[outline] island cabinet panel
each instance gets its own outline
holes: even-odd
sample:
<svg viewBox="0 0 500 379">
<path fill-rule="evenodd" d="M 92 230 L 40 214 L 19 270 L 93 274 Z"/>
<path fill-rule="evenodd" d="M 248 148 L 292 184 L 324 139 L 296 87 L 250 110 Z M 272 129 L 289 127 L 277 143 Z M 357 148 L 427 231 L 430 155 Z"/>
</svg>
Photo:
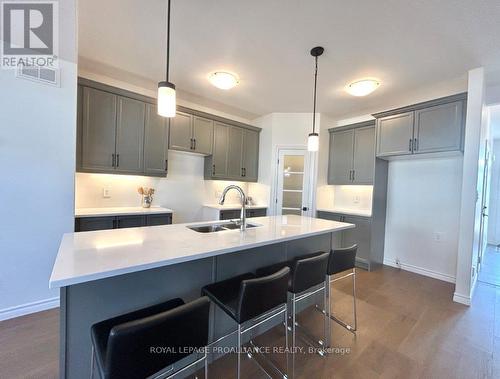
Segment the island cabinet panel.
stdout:
<svg viewBox="0 0 500 379">
<path fill-rule="evenodd" d="M 463 114 L 464 101 L 458 101 L 452 103 L 440 105 L 416 111 L 414 153 L 426 153 L 444 151 L 460 150 L 462 142 Z"/>
<path fill-rule="evenodd" d="M 146 104 L 145 129 L 144 165 L 146 174 L 152 176 L 166 176 L 168 171 L 168 124 L 167 119 L 157 114 L 156 106 L 152 104 Z"/>
<path fill-rule="evenodd" d="M 193 148 L 194 152 L 201 154 L 208 155 L 212 154 L 213 144 L 214 124 L 213 120 L 204 117 L 194 116 L 193 119 Z"/>
<path fill-rule="evenodd" d="M 170 131 L 169 148 L 174 150 L 187 151 L 192 151 L 192 125 L 193 119 L 192 115 L 185 113 L 181 112 L 177 112 L 175 117 L 170 119 Z"/>
<path fill-rule="evenodd" d="M 328 177 L 328 184 L 337 185 L 344 185 L 361 184 L 368 185 L 373 184 L 375 163 L 375 125 L 374 121 L 370 121 L 341 127 L 340 130 L 330 129 L 330 143 L 329 154 Z"/>
<path fill-rule="evenodd" d="M 118 97 L 117 131 L 116 136 L 116 155 L 115 168 L 117 172 L 139 174 L 144 173 L 144 133 L 145 111 L 145 104 L 137 100 L 124 97 Z"/>
<path fill-rule="evenodd" d="M 137 227 L 147 226 L 166 225 L 172 223 L 172 214 L 170 213 L 161 214 L 141 215 L 113 216 L 89 217 L 77 217 L 75 220 L 75 231 L 78 232 L 114 229 Z"/>
<path fill-rule="evenodd" d="M 83 97 L 82 106 L 83 113 L 82 117 L 81 140 L 81 146 L 80 150 L 82 155 L 80 160 L 82 169 L 99 172 L 114 170 L 115 152 L 116 121 L 117 113 L 117 96 L 111 93 L 92 88 L 84 87 L 82 93 Z"/>
<path fill-rule="evenodd" d="M 222 220 L 229 220 L 240 219 L 241 211 L 239 210 L 221 210 L 219 215 L 219 219 Z M 260 208 L 258 209 L 246 209 L 246 217 L 262 217 L 267 215 L 267 209 L 265 208 Z"/>
<path fill-rule="evenodd" d="M 413 129 L 414 117 L 414 112 L 408 112 L 401 114 L 386 117 L 378 120 L 377 125 L 377 156 L 384 156 L 405 155 L 412 154 Z"/>
</svg>

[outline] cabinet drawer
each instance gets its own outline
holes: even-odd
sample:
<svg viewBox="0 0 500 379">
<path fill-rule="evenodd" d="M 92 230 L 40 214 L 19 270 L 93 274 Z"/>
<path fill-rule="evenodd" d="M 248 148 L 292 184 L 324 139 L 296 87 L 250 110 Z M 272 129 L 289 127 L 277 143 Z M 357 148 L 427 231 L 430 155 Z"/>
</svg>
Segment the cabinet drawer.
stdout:
<svg viewBox="0 0 500 379">
<path fill-rule="evenodd" d="M 224 211 L 220 211 L 220 220 L 224 220 L 239 219 L 240 217 L 241 212 L 238 210 L 222 210 Z"/>
<path fill-rule="evenodd" d="M 145 216 L 118 216 L 120 217 L 116 217 L 116 228 L 125 228 L 138 227 L 145 226 L 146 222 L 145 221 Z"/>
<path fill-rule="evenodd" d="M 146 216 L 146 225 L 149 226 L 154 226 L 172 224 L 172 215 L 170 214 L 159 214 L 157 215 L 150 215 Z"/>
<path fill-rule="evenodd" d="M 93 231 L 113 229 L 114 225 L 115 217 L 90 217 L 88 218 L 75 218 L 75 232 Z"/>
<path fill-rule="evenodd" d="M 267 215 L 267 209 L 248 209 L 246 212 L 247 217 L 263 217 Z"/>
</svg>

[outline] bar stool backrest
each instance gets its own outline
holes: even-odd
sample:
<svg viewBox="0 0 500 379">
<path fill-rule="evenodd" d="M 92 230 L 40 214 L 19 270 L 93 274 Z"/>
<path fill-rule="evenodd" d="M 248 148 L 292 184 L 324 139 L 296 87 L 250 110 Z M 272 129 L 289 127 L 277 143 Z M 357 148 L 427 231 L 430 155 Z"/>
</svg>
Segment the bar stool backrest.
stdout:
<svg viewBox="0 0 500 379">
<path fill-rule="evenodd" d="M 286 304 L 287 300 L 287 293 L 290 271 L 289 267 L 285 267 L 270 275 L 251 279 L 243 280 L 240 287 L 237 308 L 236 317 L 239 324 L 254 318 L 282 304 Z"/>
<path fill-rule="evenodd" d="M 347 270 L 355 268 L 355 260 L 358 246 L 356 244 L 346 248 L 340 248 L 332 250 L 330 254 L 328 265 L 328 275 L 333 275 L 341 272 Z"/>
<path fill-rule="evenodd" d="M 112 328 L 109 336 L 106 360 L 106 379 L 116 378 L 142 379 L 156 373 L 192 353 L 191 349 L 201 349 L 208 345 L 209 312 L 210 304 L 208 297 L 201 297 L 191 302 L 167 311 L 118 325 Z M 160 353 L 150 351 L 154 347 L 168 348 Z"/>
<path fill-rule="evenodd" d="M 309 255 L 304 258 L 300 258 L 300 257 L 293 261 L 294 267 L 292 271 L 293 275 L 291 292 L 295 293 L 299 293 L 304 291 L 325 281 L 326 274 L 329 255 L 329 253 L 323 252 L 318 252 L 317 254 Z"/>
</svg>

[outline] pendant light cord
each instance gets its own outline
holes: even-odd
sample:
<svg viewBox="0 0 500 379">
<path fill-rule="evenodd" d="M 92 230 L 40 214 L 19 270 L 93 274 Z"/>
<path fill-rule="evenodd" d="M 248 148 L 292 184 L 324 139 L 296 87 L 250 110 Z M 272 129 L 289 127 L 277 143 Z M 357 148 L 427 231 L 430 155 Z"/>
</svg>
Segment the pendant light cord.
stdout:
<svg viewBox="0 0 500 379">
<path fill-rule="evenodd" d="M 166 81 L 169 82 L 169 76 L 170 46 L 170 24 L 171 4 L 171 0 L 168 0 L 168 4 L 167 9 L 168 7 L 167 22 L 167 43 L 166 70 Z"/>
<path fill-rule="evenodd" d="M 313 133 L 315 133 L 315 129 L 316 103 L 317 81 L 318 67 L 318 56 L 315 56 L 315 65 L 314 84 L 314 88 L 313 107 Z"/>
</svg>

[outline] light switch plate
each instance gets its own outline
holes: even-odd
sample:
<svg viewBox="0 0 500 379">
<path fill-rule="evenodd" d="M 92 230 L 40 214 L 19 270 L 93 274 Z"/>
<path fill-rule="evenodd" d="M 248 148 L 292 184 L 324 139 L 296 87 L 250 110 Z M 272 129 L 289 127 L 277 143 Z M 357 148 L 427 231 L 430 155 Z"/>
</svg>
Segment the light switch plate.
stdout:
<svg viewBox="0 0 500 379">
<path fill-rule="evenodd" d="M 108 187 L 104 187 L 102 190 L 102 197 L 105 198 L 109 198 L 111 197 L 110 190 Z"/>
</svg>

